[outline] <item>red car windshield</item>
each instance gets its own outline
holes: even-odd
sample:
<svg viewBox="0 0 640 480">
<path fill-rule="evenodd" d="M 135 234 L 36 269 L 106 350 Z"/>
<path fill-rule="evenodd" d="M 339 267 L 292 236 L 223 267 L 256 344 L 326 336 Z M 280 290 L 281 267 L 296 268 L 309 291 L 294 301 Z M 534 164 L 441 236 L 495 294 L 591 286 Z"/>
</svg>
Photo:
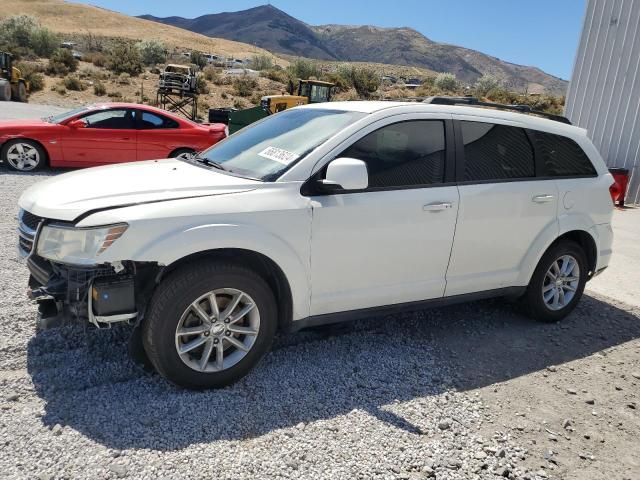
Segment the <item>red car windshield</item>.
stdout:
<svg viewBox="0 0 640 480">
<path fill-rule="evenodd" d="M 54 123 L 58 124 L 75 116 L 79 114 L 90 110 L 88 107 L 80 107 L 70 111 L 42 118 L 43 120 L 49 123 Z"/>
</svg>

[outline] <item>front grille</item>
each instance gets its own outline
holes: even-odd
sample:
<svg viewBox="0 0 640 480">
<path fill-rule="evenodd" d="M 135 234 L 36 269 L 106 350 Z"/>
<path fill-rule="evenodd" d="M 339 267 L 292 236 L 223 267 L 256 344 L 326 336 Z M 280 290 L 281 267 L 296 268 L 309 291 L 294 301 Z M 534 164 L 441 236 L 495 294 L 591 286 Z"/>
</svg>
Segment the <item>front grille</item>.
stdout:
<svg viewBox="0 0 640 480">
<path fill-rule="evenodd" d="M 40 221 L 43 220 L 42 217 L 37 216 L 25 210 L 22 210 L 19 220 L 31 230 L 35 231 Z"/>
</svg>

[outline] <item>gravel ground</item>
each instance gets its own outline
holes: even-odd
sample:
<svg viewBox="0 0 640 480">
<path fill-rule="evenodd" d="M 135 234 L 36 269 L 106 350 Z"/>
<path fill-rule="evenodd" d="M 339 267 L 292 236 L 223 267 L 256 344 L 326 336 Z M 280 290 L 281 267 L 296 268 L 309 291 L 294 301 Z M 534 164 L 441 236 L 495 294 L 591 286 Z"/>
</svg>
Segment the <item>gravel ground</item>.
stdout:
<svg viewBox="0 0 640 480">
<path fill-rule="evenodd" d="M 127 327 L 99 331 L 72 325 L 35 334 L 35 307 L 25 299 L 27 270 L 14 256 L 16 201 L 23 189 L 47 175 L 13 175 L 0 167 L 0 244 L 7 254 L 0 257 L 0 469 L 4 478 L 190 478 L 439 479 L 513 478 L 640 479 L 640 424 L 638 395 L 640 391 L 640 309 L 594 293 L 587 295 L 571 317 L 559 325 L 538 325 L 523 317 L 515 306 L 494 300 L 400 316 L 378 318 L 278 338 L 273 352 L 244 380 L 228 389 L 194 393 L 171 387 L 157 375 L 142 372 L 126 355 Z"/>
</svg>

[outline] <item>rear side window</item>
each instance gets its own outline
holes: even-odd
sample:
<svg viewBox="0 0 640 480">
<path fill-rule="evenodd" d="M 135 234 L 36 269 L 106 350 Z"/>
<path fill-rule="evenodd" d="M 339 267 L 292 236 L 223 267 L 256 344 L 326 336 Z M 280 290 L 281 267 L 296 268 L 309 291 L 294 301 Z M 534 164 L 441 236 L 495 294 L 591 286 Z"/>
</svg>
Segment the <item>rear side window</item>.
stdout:
<svg viewBox="0 0 640 480">
<path fill-rule="evenodd" d="M 526 178 L 535 176 L 535 169 L 534 150 L 525 131 L 520 128 L 481 122 L 460 121 L 464 146 L 464 166 L 463 181 L 484 181 Z"/>
<path fill-rule="evenodd" d="M 399 187 L 434 184 L 443 182 L 445 158 L 445 143 L 444 122 L 436 120 L 417 120 L 397 123 L 383 127 L 366 135 L 345 150 L 340 156 L 362 160 L 366 163 L 368 171 L 370 188 L 391 187 Z"/>
<path fill-rule="evenodd" d="M 536 141 L 539 151 L 542 154 L 547 176 L 595 176 L 597 173 L 591 162 L 580 146 L 572 139 L 558 135 L 536 131 L 535 134 Z"/>
<path fill-rule="evenodd" d="M 174 120 L 164 116 L 159 115 L 146 111 L 142 111 L 141 116 L 141 122 L 140 127 L 143 129 L 156 129 L 177 128 L 179 127 L 178 123 Z"/>
</svg>

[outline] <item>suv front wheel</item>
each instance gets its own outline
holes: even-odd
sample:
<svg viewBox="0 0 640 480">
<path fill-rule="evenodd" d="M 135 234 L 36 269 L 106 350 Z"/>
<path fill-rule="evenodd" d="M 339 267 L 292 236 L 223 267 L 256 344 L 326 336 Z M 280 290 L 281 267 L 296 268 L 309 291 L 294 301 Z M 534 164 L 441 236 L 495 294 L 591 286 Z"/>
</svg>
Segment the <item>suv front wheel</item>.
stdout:
<svg viewBox="0 0 640 480">
<path fill-rule="evenodd" d="M 244 376 L 253 368 L 270 348 L 277 326 L 277 307 L 272 291 L 264 280 L 253 271 L 237 265 L 214 262 L 207 262 L 199 264 L 188 264 L 172 273 L 158 287 L 152 298 L 148 315 L 142 326 L 143 344 L 150 361 L 159 373 L 172 382 L 183 387 L 196 389 L 225 387 Z"/>
<path fill-rule="evenodd" d="M 541 259 L 529 283 L 524 299 L 530 315 L 535 319 L 546 322 L 556 322 L 567 316 L 575 307 L 582 296 L 587 278 L 588 269 L 585 253 L 581 246 L 572 241 L 562 240 L 550 247 Z"/>
</svg>

